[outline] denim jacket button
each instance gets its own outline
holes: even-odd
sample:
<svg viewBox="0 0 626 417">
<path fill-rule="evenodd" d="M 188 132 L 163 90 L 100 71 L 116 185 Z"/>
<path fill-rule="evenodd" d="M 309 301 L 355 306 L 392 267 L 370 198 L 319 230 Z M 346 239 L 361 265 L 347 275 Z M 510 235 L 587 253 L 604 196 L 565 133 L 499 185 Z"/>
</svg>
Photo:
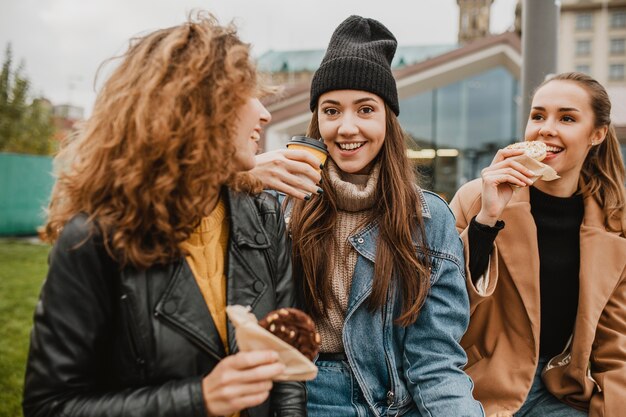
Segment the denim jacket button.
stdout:
<svg viewBox="0 0 626 417">
<path fill-rule="evenodd" d="M 394 403 L 395 399 L 395 395 L 393 391 L 389 391 L 387 394 L 387 405 L 391 406 Z"/>
<path fill-rule="evenodd" d="M 364 243 L 364 239 L 360 237 L 356 239 L 357 243 L 362 244 Z"/>
</svg>

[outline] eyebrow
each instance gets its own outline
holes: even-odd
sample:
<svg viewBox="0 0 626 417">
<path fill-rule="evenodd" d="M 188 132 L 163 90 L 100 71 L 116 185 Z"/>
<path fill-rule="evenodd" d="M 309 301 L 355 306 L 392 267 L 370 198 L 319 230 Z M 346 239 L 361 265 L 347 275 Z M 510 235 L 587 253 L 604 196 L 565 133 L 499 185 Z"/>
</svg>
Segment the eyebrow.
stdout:
<svg viewBox="0 0 626 417">
<path fill-rule="evenodd" d="M 558 109 L 559 112 L 580 112 L 580 110 L 576 108 L 570 107 L 563 107 Z M 547 110 L 543 107 L 539 106 L 534 106 L 533 109 L 542 111 L 546 111 Z"/>
<path fill-rule="evenodd" d="M 376 99 L 372 97 L 363 97 L 365 98 L 361 98 L 354 101 L 353 104 L 360 104 L 364 102 L 372 101 L 377 103 Z M 338 101 L 329 99 L 325 99 L 322 103 L 319 104 L 327 104 L 325 103 L 336 105 L 340 105 L 342 104 Z"/>
</svg>

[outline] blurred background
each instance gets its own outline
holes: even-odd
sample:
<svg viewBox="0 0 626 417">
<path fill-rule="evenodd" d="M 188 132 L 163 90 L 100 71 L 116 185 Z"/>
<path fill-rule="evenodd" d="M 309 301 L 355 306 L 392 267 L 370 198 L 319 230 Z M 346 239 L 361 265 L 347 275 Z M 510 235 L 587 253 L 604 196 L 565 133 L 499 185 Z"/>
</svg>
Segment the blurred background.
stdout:
<svg viewBox="0 0 626 417">
<path fill-rule="evenodd" d="M 281 149 L 292 135 L 303 134 L 310 117 L 308 98 L 311 77 L 319 64 L 333 29 L 351 13 L 379 19 L 395 34 L 400 44 L 393 63 L 400 99 L 400 121 L 410 137 L 408 155 L 423 178 L 422 185 L 449 200 L 460 185 L 478 176 L 499 148 L 522 138 L 530 92 L 549 72 L 580 71 L 591 75 L 607 87 L 613 103 L 613 119 L 623 151 L 626 152 L 626 0 L 341 0 L 319 0 L 312 2 L 281 0 L 250 1 L 246 0 L 0 0 L 0 251 L 0 417 L 21 415 L 20 403 L 25 360 L 34 306 L 46 271 L 48 247 L 37 238 L 54 179 L 52 175 L 52 157 L 61 141 L 70 136 L 89 117 L 99 86 L 118 62 L 106 60 L 124 53 L 130 38 L 159 28 L 179 24 L 196 8 L 212 11 L 223 24 L 232 20 L 240 28 L 240 36 L 251 44 L 261 72 L 275 84 L 285 86 L 282 93 L 265 101 L 274 118 L 262 137 L 261 150 Z"/>
</svg>

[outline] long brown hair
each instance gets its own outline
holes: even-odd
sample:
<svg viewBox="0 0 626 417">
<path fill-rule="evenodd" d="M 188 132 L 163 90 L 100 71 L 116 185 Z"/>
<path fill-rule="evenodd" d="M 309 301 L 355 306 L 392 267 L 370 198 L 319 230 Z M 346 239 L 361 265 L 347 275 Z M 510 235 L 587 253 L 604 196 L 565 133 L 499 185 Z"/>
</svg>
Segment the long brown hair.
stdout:
<svg viewBox="0 0 626 417">
<path fill-rule="evenodd" d="M 380 164 L 380 172 L 375 194 L 375 204 L 368 222 L 377 222 L 380 231 L 376 247 L 375 270 L 372 293 L 368 301 L 368 307 L 373 311 L 385 305 L 389 288 L 399 285 L 402 297 L 402 311 L 396 322 L 405 326 L 415 321 L 430 289 L 429 263 L 420 200 L 416 187 L 416 174 L 406 155 L 406 138 L 393 111 L 386 105 L 386 138 L 377 157 Z M 328 254 L 334 252 L 334 231 L 337 209 L 337 197 L 324 169 L 322 173 L 324 193 L 308 202 L 289 200 L 293 206 L 289 226 L 293 241 L 293 266 L 294 276 L 301 287 L 304 306 L 317 320 L 325 315 L 332 296 L 331 282 L 332 272 Z M 320 138 L 317 109 L 315 109 L 306 135 L 315 138 Z M 423 251 L 422 256 L 418 256 L 413 238 Z"/>
<path fill-rule="evenodd" d="M 232 25 L 220 26 L 215 18 L 207 13 L 199 12 L 184 24 L 161 30 L 133 39 L 120 64 L 103 86 L 98 96 L 91 116 L 78 136 L 64 145 L 56 160 L 60 173 L 52 194 L 46 229 L 49 239 L 54 241 L 67 221 L 77 213 L 84 212 L 99 225 L 109 252 L 122 266 L 130 264 L 143 269 L 157 263 L 165 263 L 182 255 L 179 243 L 187 239 L 202 217 L 209 214 L 211 204 L 223 184 L 232 184 L 240 188 L 245 184 L 257 185 L 248 180 L 238 180 L 234 161 L 235 149 L 230 139 L 234 136 L 238 109 L 258 91 L 256 69 L 250 58 L 249 46 L 241 41 Z"/>
<path fill-rule="evenodd" d="M 622 236 L 626 236 L 626 195 L 624 186 L 626 175 L 624 164 L 615 130 L 610 118 L 611 108 L 611 102 L 606 90 L 599 82 L 587 75 L 576 72 L 557 74 L 541 84 L 539 88 L 553 80 L 570 81 L 577 83 L 587 91 L 590 97 L 590 102 L 595 118 L 595 128 L 607 126 L 608 130 L 605 140 L 591 149 L 583 164 L 580 176 L 580 189 L 585 197 L 594 197 L 603 209 L 605 216 L 605 225 L 609 231 L 620 232 Z"/>
</svg>

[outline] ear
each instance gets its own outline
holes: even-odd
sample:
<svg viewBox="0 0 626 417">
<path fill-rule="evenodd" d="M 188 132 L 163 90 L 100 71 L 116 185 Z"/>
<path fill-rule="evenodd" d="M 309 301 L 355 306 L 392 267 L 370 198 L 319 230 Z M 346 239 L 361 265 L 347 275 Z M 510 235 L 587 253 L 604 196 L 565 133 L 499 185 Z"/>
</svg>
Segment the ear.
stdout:
<svg viewBox="0 0 626 417">
<path fill-rule="evenodd" d="M 591 136 L 591 144 L 592 146 L 599 145 L 605 140 L 608 133 L 608 125 L 605 125 L 598 128 L 594 129 Z"/>
</svg>

